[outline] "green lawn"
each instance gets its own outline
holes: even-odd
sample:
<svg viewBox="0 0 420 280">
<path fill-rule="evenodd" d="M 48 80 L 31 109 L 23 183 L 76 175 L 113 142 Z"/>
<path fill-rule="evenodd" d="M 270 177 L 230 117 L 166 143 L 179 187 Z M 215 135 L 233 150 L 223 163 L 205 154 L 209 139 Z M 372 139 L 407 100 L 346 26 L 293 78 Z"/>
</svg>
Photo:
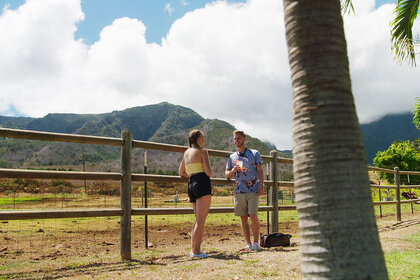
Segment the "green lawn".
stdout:
<svg viewBox="0 0 420 280">
<path fill-rule="evenodd" d="M 18 197 L 8 196 L 6 197 L 0 197 L 0 206 L 7 205 L 19 204 L 24 203 L 41 202 L 46 197 L 36 196 L 32 196 Z"/>
<path fill-rule="evenodd" d="M 385 255 L 386 264 L 388 271 L 390 279 L 400 280 L 405 279 L 403 280 L 410 279 L 419 279 L 420 275 L 420 253 L 417 249 L 416 251 L 402 251 L 400 252 L 396 251 L 386 254 Z"/>
</svg>

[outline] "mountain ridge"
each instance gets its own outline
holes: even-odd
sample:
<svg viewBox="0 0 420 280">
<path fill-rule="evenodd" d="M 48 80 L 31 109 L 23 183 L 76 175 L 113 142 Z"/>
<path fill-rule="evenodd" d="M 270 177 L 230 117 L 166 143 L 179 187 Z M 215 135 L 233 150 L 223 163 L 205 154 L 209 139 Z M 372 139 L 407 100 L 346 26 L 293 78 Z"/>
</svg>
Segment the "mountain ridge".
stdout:
<svg viewBox="0 0 420 280">
<path fill-rule="evenodd" d="M 417 129 L 413 123 L 413 115 L 410 111 L 405 113 L 389 114 L 375 121 L 365 124 L 360 125 L 368 163 L 371 164 L 378 151 L 384 151 L 396 140 L 404 141 L 408 140 L 412 141 L 420 138 L 420 129 Z"/>
<path fill-rule="evenodd" d="M 171 104 L 166 102 L 129 108 L 124 110 L 98 114 L 51 113 L 41 118 L 0 116 L 0 127 L 34 130 L 62 133 L 118 137 L 123 129 L 129 129 L 133 134 L 133 139 L 181 145 L 187 145 L 187 132 L 193 128 L 202 129 L 206 136 L 207 147 L 211 149 L 226 150 L 234 150 L 231 134 L 235 127 L 225 121 L 216 119 L 206 119 L 190 108 Z M 75 155 L 73 144 L 53 143 L 41 143 L 36 141 L 8 139 L 0 143 L 0 166 L 11 166 L 15 167 L 41 165 L 79 164 L 80 160 Z M 370 123 L 360 125 L 368 163 L 371 164 L 377 152 L 387 149 L 395 140 L 414 140 L 420 137 L 420 130 L 413 125 L 411 113 L 389 114 L 380 119 Z M 86 159 L 96 162 L 118 158 L 120 152 L 107 147 L 93 148 L 86 146 Z M 274 144 L 248 136 L 248 146 L 259 150 L 263 154 L 269 154 L 270 150 L 277 149 Z M 291 157 L 292 150 L 279 150 L 280 156 Z M 60 159 L 54 159 L 54 155 L 60 155 Z"/>
<path fill-rule="evenodd" d="M 89 135 L 119 137 L 123 129 L 129 129 L 133 135 L 133 139 L 188 146 L 187 134 L 192 128 L 201 129 L 206 136 L 206 147 L 213 149 L 234 151 L 235 147 L 232 142 L 232 132 L 235 128 L 227 122 L 216 119 L 206 119 L 191 109 L 177 105 L 164 102 L 157 104 L 130 108 L 120 111 L 114 111 L 110 113 L 96 114 L 48 114 L 41 118 L 28 118 L 0 117 L 0 127 L 15 128 L 50 132 Z M 67 143 L 45 142 L 31 140 L 11 139 L 0 140 L 0 167 L 27 168 L 80 165 L 82 161 L 81 151 L 83 147 L 79 144 Z M 83 145 L 84 160 L 92 165 L 93 170 L 101 169 L 107 171 L 118 171 L 119 148 L 100 145 Z M 165 172 L 174 172 L 178 169 L 181 153 L 167 153 L 159 151 L 151 151 L 148 158 L 151 168 Z M 260 150 L 261 154 L 267 154 L 276 146 L 268 145 L 256 138 L 248 135 L 248 147 Z M 137 148 L 133 153 L 133 164 L 140 170 L 142 154 Z M 219 159 L 218 175 L 223 176 L 224 170 L 224 160 Z"/>
</svg>

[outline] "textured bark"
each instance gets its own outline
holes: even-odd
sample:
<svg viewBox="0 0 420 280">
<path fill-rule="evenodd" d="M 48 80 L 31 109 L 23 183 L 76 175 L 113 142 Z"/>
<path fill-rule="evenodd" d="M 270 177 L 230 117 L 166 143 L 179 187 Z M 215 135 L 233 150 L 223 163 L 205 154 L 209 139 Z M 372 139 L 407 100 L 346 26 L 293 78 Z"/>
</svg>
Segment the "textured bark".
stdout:
<svg viewBox="0 0 420 280">
<path fill-rule="evenodd" d="M 286 32 L 293 87 L 293 127 L 294 147 L 293 151 L 294 171 L 301 242 L 302 269 L 303 279 L 388 279 L 377 230 L 370 190 L 365 153 L 351 89 L 348 60 L 339 0 L 284 0 Z"/>
</svg>

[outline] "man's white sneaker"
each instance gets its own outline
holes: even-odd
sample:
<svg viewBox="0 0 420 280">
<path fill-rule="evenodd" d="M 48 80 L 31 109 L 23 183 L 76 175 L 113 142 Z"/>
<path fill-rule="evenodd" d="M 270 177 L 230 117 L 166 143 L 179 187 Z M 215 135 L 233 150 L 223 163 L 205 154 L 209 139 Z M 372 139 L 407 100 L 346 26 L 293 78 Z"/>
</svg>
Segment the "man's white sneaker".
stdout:
<svg viewBox="0 0 420 280">
<path fill-rule="evenodd" d="M 260 251 L 260 247 L 258 243 L 259 242 L 254 242 L 252 245 L 251 250 L 254 251 Z"/>
</svg>

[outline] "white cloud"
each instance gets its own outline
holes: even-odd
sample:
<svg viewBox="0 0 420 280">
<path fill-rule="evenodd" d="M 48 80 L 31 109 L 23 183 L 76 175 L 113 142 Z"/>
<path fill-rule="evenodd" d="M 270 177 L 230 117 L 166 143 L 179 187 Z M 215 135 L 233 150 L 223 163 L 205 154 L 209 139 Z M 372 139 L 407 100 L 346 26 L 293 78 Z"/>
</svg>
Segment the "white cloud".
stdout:
<svg viewBox="0 0 420 280">
<path fill-rule="evenodd" d="M 186 6 L 190 4 L 185 0 L 180 0 L 180 4 L 183 6 Z"/>
<path fill-rule="evenodd" d="M 174 23 L 161 45 L 147 43 L 145 39 L 146 26 L 139 19 L 119 18 L 101 31 L 99 41 L 90 46 L 74 38 L 77 25 L 84 17 L 79 0 L 28 0 L 18 10 L 4 9 L 0 17 L 0 112 L 6 112 L 12 105 L 18 111 L 31 117 L 39 117 L 52 112 L 97 113 L 166 101 L 192 108 L 205 117 L 223 119 L 252 135 L 275 143 L 279 149 L 290 149 L 292 145 L 291 119 L 292 109 L 290 75 L 284 32 L 282 2 L 275 0 L 250 0 L 246 3 L 232 4 L 220 1 L 188 13 Z M 346 17 L 345 26 L 353 88 L 359 119 L 365 122 L 386 114 L 412 110 L 415 96 L 419 96 L 416 80 L 419 75 L 419 68 L 395 65 L 390 52 L 389 24 L 393 5 L 384 5 L 375 11 L 374 1 L 354 0 L 356 14 Z"/>
<path fill-rule="evenodd" d="M 169 16 L 172 16 L 172 14 L 174 10 L 171 5 L 170 3 L 167 3 L 164 8 L 164 10 L 168 12 Z"/>
<path fill-rule="evenodd" d="M 374 120 L 382 116 L 387 113 L 397 113 L 411 111 L 413 106 L 415 97 L 419 95 L 419 85 L 416 80 L 420 73 L 419 68 L 411 68 L 406 62 L 399 66 L 394 60 L 394 55 L 391 51 L 390 31 L 389 22 L 391 21 L 393 10 L 395 6 L 387 4 L 380 7 L 376 10 L 370 10 L 357 15 L 346 18 L 345 23 L 346 36 L 349 56 L 353 90 L 353 94 L 355 98 L 359 119 L 362 123 Z"/>
</svg>

